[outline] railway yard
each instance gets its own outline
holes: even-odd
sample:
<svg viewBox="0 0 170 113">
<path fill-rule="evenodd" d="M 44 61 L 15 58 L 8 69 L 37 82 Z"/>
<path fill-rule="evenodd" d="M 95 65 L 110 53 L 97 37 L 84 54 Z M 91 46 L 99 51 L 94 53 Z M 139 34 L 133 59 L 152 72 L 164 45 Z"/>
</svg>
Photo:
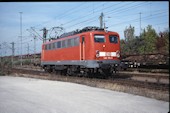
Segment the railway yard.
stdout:
<svg viewBox="0 0 170 113">
<path fill-rule="evenodd" d="M 169 27 L 167 26 L 169 22 L 168 14 L 169 8 L 168 2 L 144 2 L 125 2 L 120 1 L 119 3 L 115 2 L 87 2 L 81 3 L 77 2 L 71 3 L 64 2 L 48 3 L 44 2 L 38 3 L 4 3 L 0 5 L 2 16 L 1 20 L 2 26 L 0 23 L 1 28 L 0 57 L 0 113 L 170 113 L 169 104 L 169 85 L 170 81 L 169 76 Z M 19 12 L 20 18 L 15 13 Z M 20 19 L 20 26 L 18 22 L 17 19 Z M 20 28 L 20 33 L 17 32 Z"/>
<path fill-rule="evenodd" d="M 111 113 L 115 112 L 124 113 L 133 113 L 131 112 L 140 113 L 164 113 L 169 111 L 168 107 L 169 101 L 169 54 L 151 53 L 153 54 L 137 54 L 121 56 L 120 51 L 120 38 L 118 32 L 109 31 L 105 31 L 105 29 L 92 26 L 94 27 L 86 27 L 80 30 L 76 30 L 71 32 L 65 33 L 56 39 L 42 44 L 42 49 L 41 53 L 29 55 L 23 55 L 22 59 L 21 61 L 20 56 L 5 56 L 1 58 L 0 67 L 0 74 L 5 76 L 0 76 L 0 100 L 2 100 L 0 106 L 0 112 L 31 112 L 37 112 L 72 113 L 85 113 L 89 112 L 96 113 Z M 14 106 L 10 109 L 7 109 L 7 106 Z"/>
</svg>

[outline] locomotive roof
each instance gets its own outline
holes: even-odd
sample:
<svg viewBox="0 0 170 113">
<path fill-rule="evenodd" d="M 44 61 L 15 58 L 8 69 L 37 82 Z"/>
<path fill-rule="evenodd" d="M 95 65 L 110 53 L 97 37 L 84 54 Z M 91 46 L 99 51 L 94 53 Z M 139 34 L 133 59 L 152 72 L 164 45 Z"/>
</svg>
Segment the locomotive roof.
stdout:
<svg viewBox="0 0 170 113">
<path fill-rule="evenodd" d="M 63 38 L 69 36 L 75 35 L 78 34 L 89 31 L 104 31 L 104 29 L 103 28 L 95 27 L 86 27 L 80 30 L 78 28 L 77 30 L 66 33 L 63 33 L 62 36 L 61 34 L 59 38 Z"/>
<path fill-rule="evenodd" d="M 80 30 L 78 29 L 74 31 L 69 32 L 61 34 L 59 37 L 57 37 L 57 39 L 53 40 L 52 41 L 55 41 L 62 38 L 65 38 L 69 36 L 73 36 L 81 33 L 80 33 L 89 32 L 89 31 L 106 31 L 103 28 L 99 28 L 99 27 L 86 27 Z M 46 43 L 49 43 L 49 42 L 46 42 Z M 108 32 L 109 32 L 109 31 Z M 51 42 L 51 41 L 50 41 Z"/>
</svg>

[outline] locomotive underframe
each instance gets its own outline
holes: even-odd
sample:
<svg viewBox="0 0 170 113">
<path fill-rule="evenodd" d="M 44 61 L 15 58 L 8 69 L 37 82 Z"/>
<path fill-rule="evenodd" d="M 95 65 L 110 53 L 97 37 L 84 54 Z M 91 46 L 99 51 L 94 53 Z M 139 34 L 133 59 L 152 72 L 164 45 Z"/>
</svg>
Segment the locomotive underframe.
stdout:
<svg viewBox="0 0 170 113">
<path fill-rule="evenodd" d="M 74 75 L 72 74 L 76 75 L 76 74 L 84 76 L 88 76 L 94 74 L 92 75 L 96 74 L 101 73 L 105 75 L 111 75 L 115 73 L 116 73 L 117 68 L 120 62 L 121 61 L 115 60 L 83 60 L 81 61 L 73 60 L 71 61 L 51 61 L 41 62 L 41 66 L 45 69 L 45 71 L 51 72 L 55 71 L 55 72 L 57 71 L 69 75 Z"/>
</svg>

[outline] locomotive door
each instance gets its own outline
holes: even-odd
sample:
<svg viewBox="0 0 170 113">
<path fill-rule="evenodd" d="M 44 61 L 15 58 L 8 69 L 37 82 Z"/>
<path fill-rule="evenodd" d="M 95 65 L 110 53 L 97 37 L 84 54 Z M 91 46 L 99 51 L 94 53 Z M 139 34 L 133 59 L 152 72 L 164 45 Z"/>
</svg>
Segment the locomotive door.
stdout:
<svg viewBox="0 0 170 113">
<path fill-rule="evenodd" d="M 85 60 L 85 36 L 81 36 L 80 40 L 81 38 L 80 42 L 81 40 L 80 45 L 80 60 Z"/>
</svg>

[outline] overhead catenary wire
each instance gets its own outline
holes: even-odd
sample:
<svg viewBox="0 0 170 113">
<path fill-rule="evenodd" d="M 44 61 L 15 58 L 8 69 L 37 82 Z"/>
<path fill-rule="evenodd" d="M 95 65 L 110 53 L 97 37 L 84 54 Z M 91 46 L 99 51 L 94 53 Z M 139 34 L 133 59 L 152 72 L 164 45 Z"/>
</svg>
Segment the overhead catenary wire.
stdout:
<svg viewBox="0 0 170 113">
<path fill-rule="evenodd" d="M 81 5 L 77 5 L 77 7 L 75 8 L 76 7 L 71 8 L 64 12 L 67 12 L 62 14 L 63 15 L 58 16 L 58 15 L 53 18 L 56 19 L 56 17 L 60 18 L 69 12 L 75 9 L 78 7 L 82 6 L 83 5 L 85 4 L 83 2 Z M 41 24 L 40 24 L 33 26 L 34 28 L 42 25 L 48 23 L 52 21 L 53 20 L 49 20 L 45 22 L 44 22 Z"/>
<path fill-rule="evenodd" d="M 129 3 L 131 3 L 128 7 L 128 5 L 126 6 L 127 3 L 125 4 L 123 4 L 115 6 L 113 4 L 113 9 L 111 6 L 110 3 L 108 5 L 104 5 L 104 7 L 102 8 L 105 13 L 103 14 L 106 16 L 111 16 L 112 19 L 113 17 L 113 19 L 118 17 L 122 17 L 121 14 L 124 12 L 125 14 L 123 17 L 125 17 L 126 16 L 126 22 L 120 21 L 119 23 L 119 20 L 114 21 L 112 21 L 117 23 L 111 23 L 109 19 L 110 24 L 109 22 L 108 26 L 111 28 L 115 26 L 119 27 L 120 25 L 132 23 L 140 21 L 139 20 L 139 18 L 133 22 L 134 21 L 129 21 L 131 20 L 134 18 L 135 18 L 135 13 L 127 14 L 125 12 L 131 11 L 132 10 L 137 7 L 143 6 L 144 5 L 149 3 L 147 2 L 136 4 L 134 4 L 138 2 L 133 2 L 133 5 L 130 1 Z M 82 21 L 82 18 L 80 18 L 77 20 L 79 21 L 71 19 L 73 20 L 71 21 L 73 22 L 67 21 L 69 23 L 64 23 L 64 25 L 63 26 L 70 29 L 74 28 L 78 28 L 82 27 L 86 25 L 92 25 L 97 24 L 98 18 L 99 14 L 95 11 L 98 11 L 100 12 L 101 6 L 100 9 L 98 8 L 95 9 L 94 12 L 92 11 L 91 11 L 93 15 L 89 15 L 87 18 L 86 14 L 82 16 L 86 16 Z M 142 10 L 142 13 L 146 13 L 144 14 L 142 14 L 142 19 L 147 20 L 156 19 L 155 17 L 151 18 L 147 17 L 147 19 L 143 18 L 144 17 L 145 17 L 145 14 L 152 13 L 154 15 L 152 15 L 153 17 L 158 10 L 152 10 L 152 12 L 143 12 Z M 67 14 L 63 14 L 64 15 L 60 17 L 62 18 L 66 18 L 64 17 L 70 16 L 68 14 L 73 13 L 75 13 L 73 12 L 79 9 L 83 7 L 82 6 L 85 7 L 85 5 L 83 5 L 81 6 L 80 7 L 76 9 L 76 8 L 75 6 L 75 10 L 73 10 L 67 13 Z M 29 38 L 25 38 L 25 40 L 29 40 Z M 96 7 L 100 6 L 98 5 L 94 6 Z M 127 17 L 131 17 L 132 18 L 132 19 L 128 18 Z M 162 17 L 158 17 L 157 19 L 161 18 Z M 103 3 L 99 4 L 102 5 L 103 5 Z M 107 9 L 107 7 L 110 7 L 110 8 Z M 120 7 L 121 6 L 123 6 L 124 5 L 124 7 Z M 90 23 L 94 22 L 93 23 L 93 24 Z M 118 9 L 119 6 L 120 8 Z M 80 9 L 79 11 L 81 11 Z M 159 12 L 161 12 L 160 10 Z M 132 17 L 130 16 L 134 16 Z M 115 9 L 117 10 L 114 10 Z M 94 13 L 95 12 L 95 15 Z M 111 14 L 113 15 L 110 15 Z M 150 15 L 151 17 L 151 14 Z M 93 18 L 94 17 L 96 18 Z M 77 27 L 78 26 L 80 27 Z"/>
<path fill-rule="evenodd" d="M 97 12 L 101 12 L 103 10 L 101 9 L 99 10 L 98 10 L 93 13 L 90 13 L 86 15 L 80 17 L 76 17 L 76 18 L 69 21 L 65 23 L 62 24 L 65 25 L 74 21 L 79 20 L 80 20 L 81 17 L 81 19 L 89 16 L 90 14 L 91 16 L 92 14 L 94 18 L 94 15 L 93 14 L 96 13 Z M 119 5 L 120 3 L 116 4 L 114 5 Z M 102 3 L 102 5 L 103 5 L 103 4 Z M 111 6 L 110 5 L 110 7 L 111 7 Z"/>
<path fill-rule="evenodd" d="M 126 21 L 118 23 L 108 26 L 109 27 L 115 26 L 117 25 L 121 26 L 119 25 L 124 24 L 131 22 L 138 22 L 139 21 L 138 18 L 134 18 L 136 19 L 133 19 Z M 154 18 L 155 20 L 154 16 L 155 18 L 155 15 L 157 15 L 165 13 L 166 11 L 158 13 L 157 13 L 151 17 L 149 16 L 142 17 L 143 20 L 151 19 Z M 161 15 L 157 17 L 162 17 L 164 15 Z M 91 22 L 95 21 L 96 20 L 92 20 Z M 90 23 L 90 22 L 89 21 L 89 23 Z M 70 25 L 70 27 L 71 27 L 71 26 Z"/>
<path fill-rule="evenodd" d="M 46 24 L 53 21 L 52 20 L 49 20 L 50 21 L 45 22 L 36 26 L 34 26 L 34 28 L 41 25 Z M 86 15 L 82 17 L 78 17 L 78 18 L 76 18 L 77 21 L 79 18 L 83 18 L 86 17 L 90 15 L 93 14 L 93 13 L 90 13 L 89 15 Z M 102 10 L 99 10 L 94 13 L 98 12 Z M 102 5 L 107 3 L 103 3 Z M 70 20 L 73 21 L 73 20 L 75 21 L 75 19 L 72 20 Z M 115 4 L 115 5 L 118 5 L 118 4 Z M 64 25 L 65 23 L 61 25 Z M 120 3 L 119 3 L 120 4 Z M 88 6 L 89 7 L 89 6 Z M 111 7 L 111 6 L 110 6 Z M 66 15 L 67 16 L 67 15 Z M 56 17 L 55 17 L 56 18 Z"/>
<path fill-rule="evenodd" d="M 138 15 L 140 13 L 129 13 L 131 14 L 127 14 L 123 15 L 124 16 L 123 17 L 127 17 L 131 17 L 135 15 Z M 158 9 L 160 10 L 155 10 L 153 13 L 153 14 L 161 11 L 168 11 L 168 9 Z M 110 18 L 115 17 L 115 18 L 120 17 L 121 17 L 123 16 L 121 15 L 117 15 L 115 16 L 109 16 Z M 148 12 L 144 11 L 141 13 L 145 14 L 149 14 L 149 12 L 147 11 Z M 119 14 L 120 14 L 120 13 L 119 12 Z M 149 15 L 149 16 L 150 16 L 151 15 Z M 128 18 L 126 18 L 126 19 L 127 19 Z"/>
<path fill-rule="evenodd" d="M 149 4 L 145 2 L 144 3 L 135 4 L 135 5 L 129 6 L 128 2 L 127 4 L 123 5 L 123 8 L 121 7 L 113 10 L 107 11 L 105 14 L 109 15 L 108 14 L 116 13 L 116 14 L 121 12 L 126 12 L 126 11 L 129 11 L 129 9 L 133 9 L 137 7 L 142 6 L 142 5 Z M 132 3 L 135 3 L 135 2 L 132 2 Z M 128 4 L 128 5 L 127 4 Z M 127 6 L 127 7 L 126 7 Z M 122 8 L 122 9 L 121 8 Z"/>
<path fill-rule="evenodd" d="M 84 22 L 87 22 L 89 20 L 85 20 L 82 22 L 77 23 L 80 24 Z M 68 25 L 69 23 L 73 22 L 73 20 L 72 20 L 68 22 L 67 22 Z M 107 7 L 103 8 L 104 9 L 110 8 L 112 6 Z M 81 17 L 81 19 L 88 16 L 86 16 L 85 14 L 85 16 Z M 120 3 L 116 4 L 116 6 L 119 6 L 117 5 L 122 3 Z M 122 5 L 124 6 L 128 5 L 126 4 Z M 102 10 L 100 10 L 95 11 L 98 12 Z M 76 20 L 80 18 L 78 18 L 76 19 L 74 19 L 74 21 Z M 64 23 L 65 24 L 61 24 L 63 25 L 67 24 L 66 23 Z M 92 13 L 88 15 L 94 14 Z M 72 25 L 70 26 L 74 26 L 76 25 Z M 92 20 L 90 19 L 89 19 L 90 21 Z M 133 3 L 135 2 L 130 2 Z M 120 8 L 123 6 L 119 7 Z M 118 9 L 117 7 L 116 10 Z M 129 4 L 129 3 L 128 2 L 128 4 Z"/>
<path fill-rule="evenodd" d="M 124 11 L 129 11 L 127 10 L 127 7 L 126 8 L 125 7 L 123 7 L 123 5 L 126 6 L 127 5 L 128 6 L 129 5 L 129 2 L 128 5 L 127 4 L 123 4 L 120 8 L 123 7 L 124 8 Z M 146 2 L 145 3 L 142 3 L 135 5 L 137 8 L 139 5 L 141 5 L 141 4 L 145 4 Z M 67 24 L 69 23 L 69 24 L 73 22 L 73 20 L 68 22 L 67 22 Z M 84 20 L 82 23 L 87 22 L 87 20 Z M 108 7 L 103 8 L 103 10 L 107 9 Z M 95 11 L 95 13 L 102 10 L 97 10 L 97 11 Z M 132 6 L 128 7 L 129 9 L 132 8 Z M 114 6 L 118 6 L 120 3 L 117 4 L 117 5 Z M 137 2 L 132 2 L 132 3 L 137 3 Z M 116 7 L 116 10 L 118 10 L 118 8 Z M 89 19 L 89 21 L 94 22 Z M 84 16 L 84 17 L 87 17 L 87 15 Z M 80 18 L 75 19 L 74 21 Z M 66 24 L 65 22 L 63 25 Z M 70 29 L 70 26 L 73 26 L 71 25 L 69 26 Z M 111 11 L 114 11 L 114 10 L 111 10 Z M 78 25 L 80 22 L 78 22 Z M 112 13 L 110 12 L 109 14 Z M 108 14 L 108 12 L 106 12 Z M 108 6 L 111 7 L 111 6 Z M 93 13 L 90 13 L 93 14 Z M 121 2 L 122 3 L 122 2 Z M 103 4 L 102 5 L 103 5 Z M 115 8 L 115 7 L 114 8 Z M 76 8 L 75 9 L 76 9 Z M 106 14 L 105 15 L 106 15 Z M 81 18 L 82 19 L 82 18 Z M 75 26 L 75 25 L 74 26 Z"/>
<path fill-rule="evenodd" d="M 169 23 L 167 22 L 160 22 L 162 23 L 152 24 L 152 26 L 153 26 L 165 24 Z M 118 32 L 124 32 L 124 30 L 118 30 L 120 31 L 115 31 Z M 139 29 L 139 27 L 135 27 L 135 30 Z"/>
<path fill-rule="evenodd" d="M 88 6 L 84 7 L 80 8 L 82 9 L 77 9 L 79 7 L 74 8 L 75 10 L 76 8 L 76 10 L 70 13 L 70 14 L 74 14 L 81 11 L 82 12 L 84 10 L 88 10 L 86 9 L 90 7 L 89 6 L 87 3 L 86 5 L 88 5 Z M 101 8 L 97 6 L 101 6 L 99 4 L 94 8 L 99 8 L 99 9 Z M 70 16 L 68 14 L 64 16 L 61 18 L 65 17 Z M 104 3 L 106 2 L 102 3 L 104 2 L 101 3 L 102 5 L 107 3 L 108 2 Z M 60 17 L 59 19 L 61 19 Z M 83 5 L 84 5 L 84 4 L 83 3 Z"/>
<path fill-rule="evenodd" d="M 77 6 L 79 7 L 72 8 L 77 10 L 72 12 L 69 14 L 73 14 L 77 12 L 82 11 L 82 9 L 86 9 L 85 10 L 88 8 L 90 7 L 88 6 L 86 7 L 81 9 L 81 10 L 76 9 L 78 8 L 83 5 L 85 5 L 83 4 L 81 5 Z M 33 27 L 38 27 L 38 26 L 46 24 L 52 22 L 53 20 L 48 20 L 50 21 L 43 22 L 43 23 L 36 26 Z M 63 17 L 60 17 L 59 15 L 58 19 L 62 19 L 61 18 L 69 16 L 68 14 L 67 14 L 67 16 L 65 12 Z M 106 2 L 102 3 L 102 5 L 107 3 L 108 2 L 104 3 Z M 54 21 L 55 19 L 56 21 L 56 17 L 58 16 L 54 17 Z M 68 11 L 72 11 L 73 10 L 69 10 L 66 12 L 68 13 Z M 97 6 L 96 5 L 96 7 L 97 7 Z M 99 8 L 100 8 L 100 7 L 99 6 Z M 62 23 L 61 22 L 61 24 L 62 24 Z"/>
<path fill-rule="evenodd" d="M 92 14 L 94 13 L 90 13 L 90 14 L 85 15 L 72 20 L 63 24 L 63 25 L 67 25 L 73 22 L 73 21 L 80 20 L 81 22 L 82 18 L 88 17 L 90 17 L 88 16 L 93 15 L 93 18 L 97 16 Z M 97 12 L 101 12 L 102 10 L 103 9 L 95 11 L 95 14 Z M 119 4 L 116 4 L 117 7 L 120 3 L 117 3 Z M 91 20 L 91 19 L 92 18 L 88 19 Z M 81 17 L 81 21 L 80 19 Z M 79 21 L 79 23 L 80 23 L 80 22 Z"/>
<path fill-rule="evenodd" d="M 139 21 L 139 19 L 137 18 L 135 19 L 134 19 L 122 22 L 118 23 L 108 26 L 109 27 L 122 24 L 132 22 Z M 143 20 L 148 18 L 152 19 L 150 18 L 154 18 L 155 15 L 161 14 L 163 13 L 159 13 L 152 16 L 153 17 L 148 16 L 142 17 Z M 161 15 L 157 17 L 162 17 L 164 15 Z"/>
<path fill-rule="evenodd" d="M 93 22 L 92 20 L 96 21 L 95 17 L 94 19 L 95 15 L 94 17 L 83 21 L 79 22 L 75 24 L 73 24 L 69 26 L 66 27 L 69 28 L 70 28 L 79 24 L 83 24 L 82 23 L 90 21 Z M 142 4 L 143 6 L 143 3 L 140 3 L 140 6 Z M 138 3 L 137 7 L 139 5 Z M 124 7 L 125 9 L 126 9 L 126 7 Z M 134 6 L 133 8 L 135 8 Z M 136 6 L 136 5 L 135 4 L 135 6 Z M 122 10 L 122 12 L 123 12 L 123 11 Z M 126 10 L 125 10 L 125 11 L 126 11 Z"/>
</svg>

